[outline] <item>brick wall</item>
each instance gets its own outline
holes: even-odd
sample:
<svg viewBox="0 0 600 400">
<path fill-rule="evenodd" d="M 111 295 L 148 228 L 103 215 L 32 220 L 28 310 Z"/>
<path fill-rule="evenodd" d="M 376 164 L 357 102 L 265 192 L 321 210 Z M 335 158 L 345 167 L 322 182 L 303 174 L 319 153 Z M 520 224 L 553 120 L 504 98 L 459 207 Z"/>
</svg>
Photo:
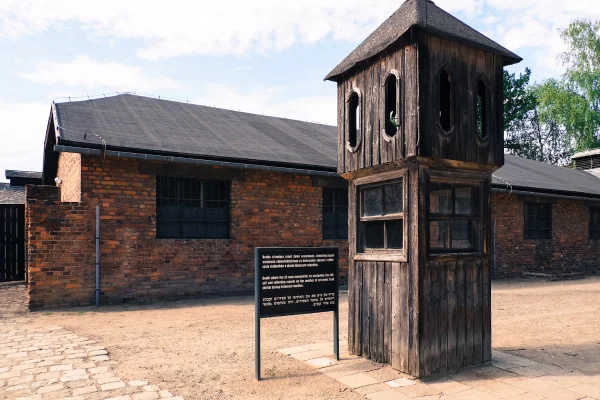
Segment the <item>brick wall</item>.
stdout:
<svg viewBox="0 0 600 400">
<path fill-rule="evenodd" d="M 589 205 L 582 201 L 560 200 L 553 200 L 552 209 L 553 228 L 552 240 L 524 240 L 524 198 L 517 195 L 494 193 L 492 197 L 492 220 L 496 220 L 496 233 L 497 237 L 496 254 L 497 276 L 502 277 L 519 275 L 523 272 L 543 272 L 548 273 L 581 271 L 588 273 L 596 273 L 600 271 L 600 241 L 589 241 Z"/>
<path fill-rule="evenodd" d="M 245 172 L 243 178 L 235 178 L 231 184 L 231 239 L 209 240 L 188 240 L 156 239 L 156 176 L 139 173 L 139 163 L 133 160 L 104 159 L 97 157 L 81 156 L 81 203 L 76 205 L 54 201 L 41 202 L 32 198 L 28 200 L 30 236 L 34 242 L 29 255 L 29 269 L 35 273 L 30 292 L 32 308 L 74 306 L 92 303 L 94 295 L 94 231 L 95 205 L 101 205 L 101 275 L 103 303 L 142 302 L 156 300 L 231 294 L 246 294 L 254 292 L 254 247 L 275 246 L 340 246 L 341 259 L 341 280 L 347 280 L 347 241 L 322 241 L 322 188 L 313 186 L 310 177 L 268 172 Z M 68 243 L 77 239 L 76 256 L 70 252 Z M 53 301 L 51 291 L 56 294 Z"/>
<path fill-rule="evenodd" d="M 61 203 L 59 188 L 51 186 L 35 186 L 27 185 L 26 190 L 26 233 L 28 242 L 27 256 L 30 306 L 30 310 L 90 304 L 94 296 L 90 290 L 95 279 L 94 270 L 95 251 L 94 242 L 94 215 L 88 206 L 75 203 Z"/>
<path fill-rule="evenodd" d="M 62 179 L 60 195 L 61 193 L 61 201 L 66 202 L 79 202 L 81 199 L 81 155 L 74 153 L 60 153 L 58 163 L 57 176 Z"/>
</svg>

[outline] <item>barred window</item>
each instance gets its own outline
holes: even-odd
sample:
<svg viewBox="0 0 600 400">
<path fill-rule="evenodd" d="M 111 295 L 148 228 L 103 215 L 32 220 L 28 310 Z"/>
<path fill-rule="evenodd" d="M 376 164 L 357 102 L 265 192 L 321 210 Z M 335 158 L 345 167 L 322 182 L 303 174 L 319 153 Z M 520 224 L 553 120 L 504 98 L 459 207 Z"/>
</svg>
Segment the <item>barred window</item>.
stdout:
<svg viewBox="0 0 600 400">
<path fill-rule="evenodd" d="M 157 176 L 157 218 L 156 223 L 157 229 L 156 238 L 212 239 L 228 238 L 230 222 L 230 181 L 203 180 L 194 178 L 184 178 Z"/>
<path fill-rule="evenodd" d="M 479 184 L 467 184 L 431 182 L 429 186 L 429 238 L 430 252 L 435 253 L 464 252 L 475 252 L 480 249 L 481 235 L 481 190 Z"/>
<path fill-rule="evenodd" d="M 543 239 L 547 240 L 552 238 L 552 208 L 551 204 L 537 203 L 524 203 L 524 239 L 534 240 Z"/>
<path fill-rule="evenodd" d="M 600 240 L 600 207 L 591 207 L 590 210 L 590 239 L 593 240 Z"/>
<path fill-rule="evenodd" d="M 401 250 L 404 246 L 404 239 L 403 180 L 392 181 L 383 184 L 367 185 L 360 188 L 360 194 L 359 251 L 364 252 L 370 250 L 379 250 L 386 249 Z"/>
<path fill-rule="evenodd" d="M 323 188 L 323 240 L 348 240 L 348 191 L 341 189 L 335 189 Z"/>
</svg>

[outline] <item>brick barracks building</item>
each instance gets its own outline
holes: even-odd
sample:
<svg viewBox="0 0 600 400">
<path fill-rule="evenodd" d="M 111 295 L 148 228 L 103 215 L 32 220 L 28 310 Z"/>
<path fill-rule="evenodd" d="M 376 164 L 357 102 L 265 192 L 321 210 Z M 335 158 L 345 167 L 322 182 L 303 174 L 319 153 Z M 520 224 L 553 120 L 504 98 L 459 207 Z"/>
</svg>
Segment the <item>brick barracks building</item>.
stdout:
<svg viewBox="0 0 600 400">
<path fill-rule="evenodd" d="M 28 277 L 31 309 L 90 305 L 95 302 L 96 206 L 100 208 L 100 299 L 103 305 L 221 295 L 252 294 L 254 248 L 269 246 L 339 246 L 341 256 L 341 276 L 344 281 L 348 267 L 347 183 L 336 172 L 337 156 L 336 127 L 124 94 L 112 97 L 52 105 L 46 136 L 42 186 L 26 186 L 26 217 Z M 506 165 L 494 174 L 492 204 L 495 227 L 495 276 L 511 276 L 526 271 L 549 272 L 579 271 L 593 274 L 600 270 L 600 179 L 589 172 L 552 166 L 506 155 Z M 582 168 L 593 155 L 583 154 Z"/>
</svg>

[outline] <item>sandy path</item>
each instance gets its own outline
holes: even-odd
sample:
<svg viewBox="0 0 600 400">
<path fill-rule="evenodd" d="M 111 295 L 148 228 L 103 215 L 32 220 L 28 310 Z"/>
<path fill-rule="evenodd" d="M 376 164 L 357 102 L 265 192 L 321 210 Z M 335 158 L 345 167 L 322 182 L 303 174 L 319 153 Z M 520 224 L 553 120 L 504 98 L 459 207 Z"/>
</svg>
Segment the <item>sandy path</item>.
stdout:
<svg viewBox="0 0 600 400">
<path fill-rule="evenodd" d="M 101 341 L 110 351 L 112 360 L 118 361 L 117 372 L 126 379 L 147 379 L 189 399 L 354 399 L 361 398 L 333 380 L 312 370 L 302 363 L 275 352 L 279 348 L 332 340 L 332 314 L 328 314 L 270 319 L 263 321 L 263 374 L 272 376 L 259 384 L 254 379 L 254 306 L 252 298 L 226 298 L 217 300 L 202 300 L 166 304 L 158 306 L 131 306 L 75 309 L 67 312 L 38 313 L 34 323 L 55 324 Z M 536 281 L 503 281 L 493 284 L 493 348 L 515 350 L 514 354 L 567 367 L 571 365 L 590 372 L 600 373 L 600 278 L 590 278 L 583 281 L 555 283 Z M 340 339 L 347 338 L 347 296 L 340 297 Z"/>
<path fill-rule="evenodd" d="M 207 300 L 172 303 L 159 306 L 137 306 L 107 307 L 97 311 L 92 308 L 77 309 L 68 312 L 40 313 L 35 323 L 45 324 L 52 323 L 99 340 L 107 347 L 113 360 L 119 362 L 115 368 L 118 374 L 126 379 L 145 379 L 189 399 L 354 399 L 361 398 L 343 386 L 297 361 L 276 352 L 276 349 L 310 343 L 332 341 L 333 322 L 331 313 L 262 320 L 262 354 L 263 372 L 267 380 L 257 383 L 254 378 L 254 304 L 252 298 L 227 298 L 218 300 Z M 347 315 L 347 296 L 342 296 L 341 316 Z M 343 318 L 340 329 L 340 340 L 346 339 L 347 329 Z"/>
</svg>

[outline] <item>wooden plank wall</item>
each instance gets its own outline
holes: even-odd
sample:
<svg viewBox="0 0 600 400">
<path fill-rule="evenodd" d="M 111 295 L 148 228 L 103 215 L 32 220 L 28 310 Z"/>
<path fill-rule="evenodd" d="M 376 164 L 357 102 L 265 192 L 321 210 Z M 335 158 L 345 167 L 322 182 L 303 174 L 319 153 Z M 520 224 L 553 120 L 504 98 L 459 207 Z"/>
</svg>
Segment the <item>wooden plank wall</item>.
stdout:
<svg viewBox="0 0 600 400">
<path fill-rule="evenodd" d="M 430 34 L 419 33 L 419 65 L 422 75 L 419 93 L 422 107 L 420 123 L 422 128 L 419 147 L 420 155 L 447 159 L 498 165 L 503 165 L 503 87 L 502 57 Z M 454 131 L 448 135 L 438 126 L 439 114 L 439 73 L 442 67 L 446 67 L 451 75 L 453 84 L 453 113 L 455 127 Z M 487 139 L 481 140 L 477 134 L 475 117 L 476 87 L 478 77 L 486 77 L 491 93 L 491 103 L 488 107 L 489 133 Z"/>
<path fill-rule="evenodd" d="M 410 44 L 400 43 L 391 50 L 384 54 L 374 63 L 358 71 L 352 76 L 338 84 L 338 173 L 350 172 L 403 159 L 407 157 L 417 155 L 417 119 L 418 108 L 417 93 L 419 76 L 417 69 L 417 50 L 416 43 Z M 381 136 L 385 125 L 385 86 L 386 80 L 392 70 L 400 72 L 399 93 L 399 101 L 401 113 L 401 125 L 399 130 L 389 143 Z M 346 147 L 348 136 L 348 100 L 351 93 L 356 88 L 360 94 L 362 129 L 360 136 L 357 151 L 351 153 Z"/>
<path fill-rule="evenodd" d="M 420 374 L 424 376 L 491 361 L 491 308 L 490 274 L 488 258 L 461 259 L 448 261 L 430 261 L 422 271 L 420 290 L 421 313 L 420 326 Z"/>
<path fill-rule="evenodd" d="M 352 353 L 378 362 L 391 364 L 394 369 L 415 375 L 419 372 L 412 369 L 419 364 L 416 360 L 411 360 L 411 355 L 417 355 L 417 342 L 411 339 L 411 333 L 410 313 L 412 309 L 409 298 L 410 289 L 409 266 L 405 263 L 354 261 L 351 273 L 352 277 L 349 289 L 349 349 Z"/>
</svg>

